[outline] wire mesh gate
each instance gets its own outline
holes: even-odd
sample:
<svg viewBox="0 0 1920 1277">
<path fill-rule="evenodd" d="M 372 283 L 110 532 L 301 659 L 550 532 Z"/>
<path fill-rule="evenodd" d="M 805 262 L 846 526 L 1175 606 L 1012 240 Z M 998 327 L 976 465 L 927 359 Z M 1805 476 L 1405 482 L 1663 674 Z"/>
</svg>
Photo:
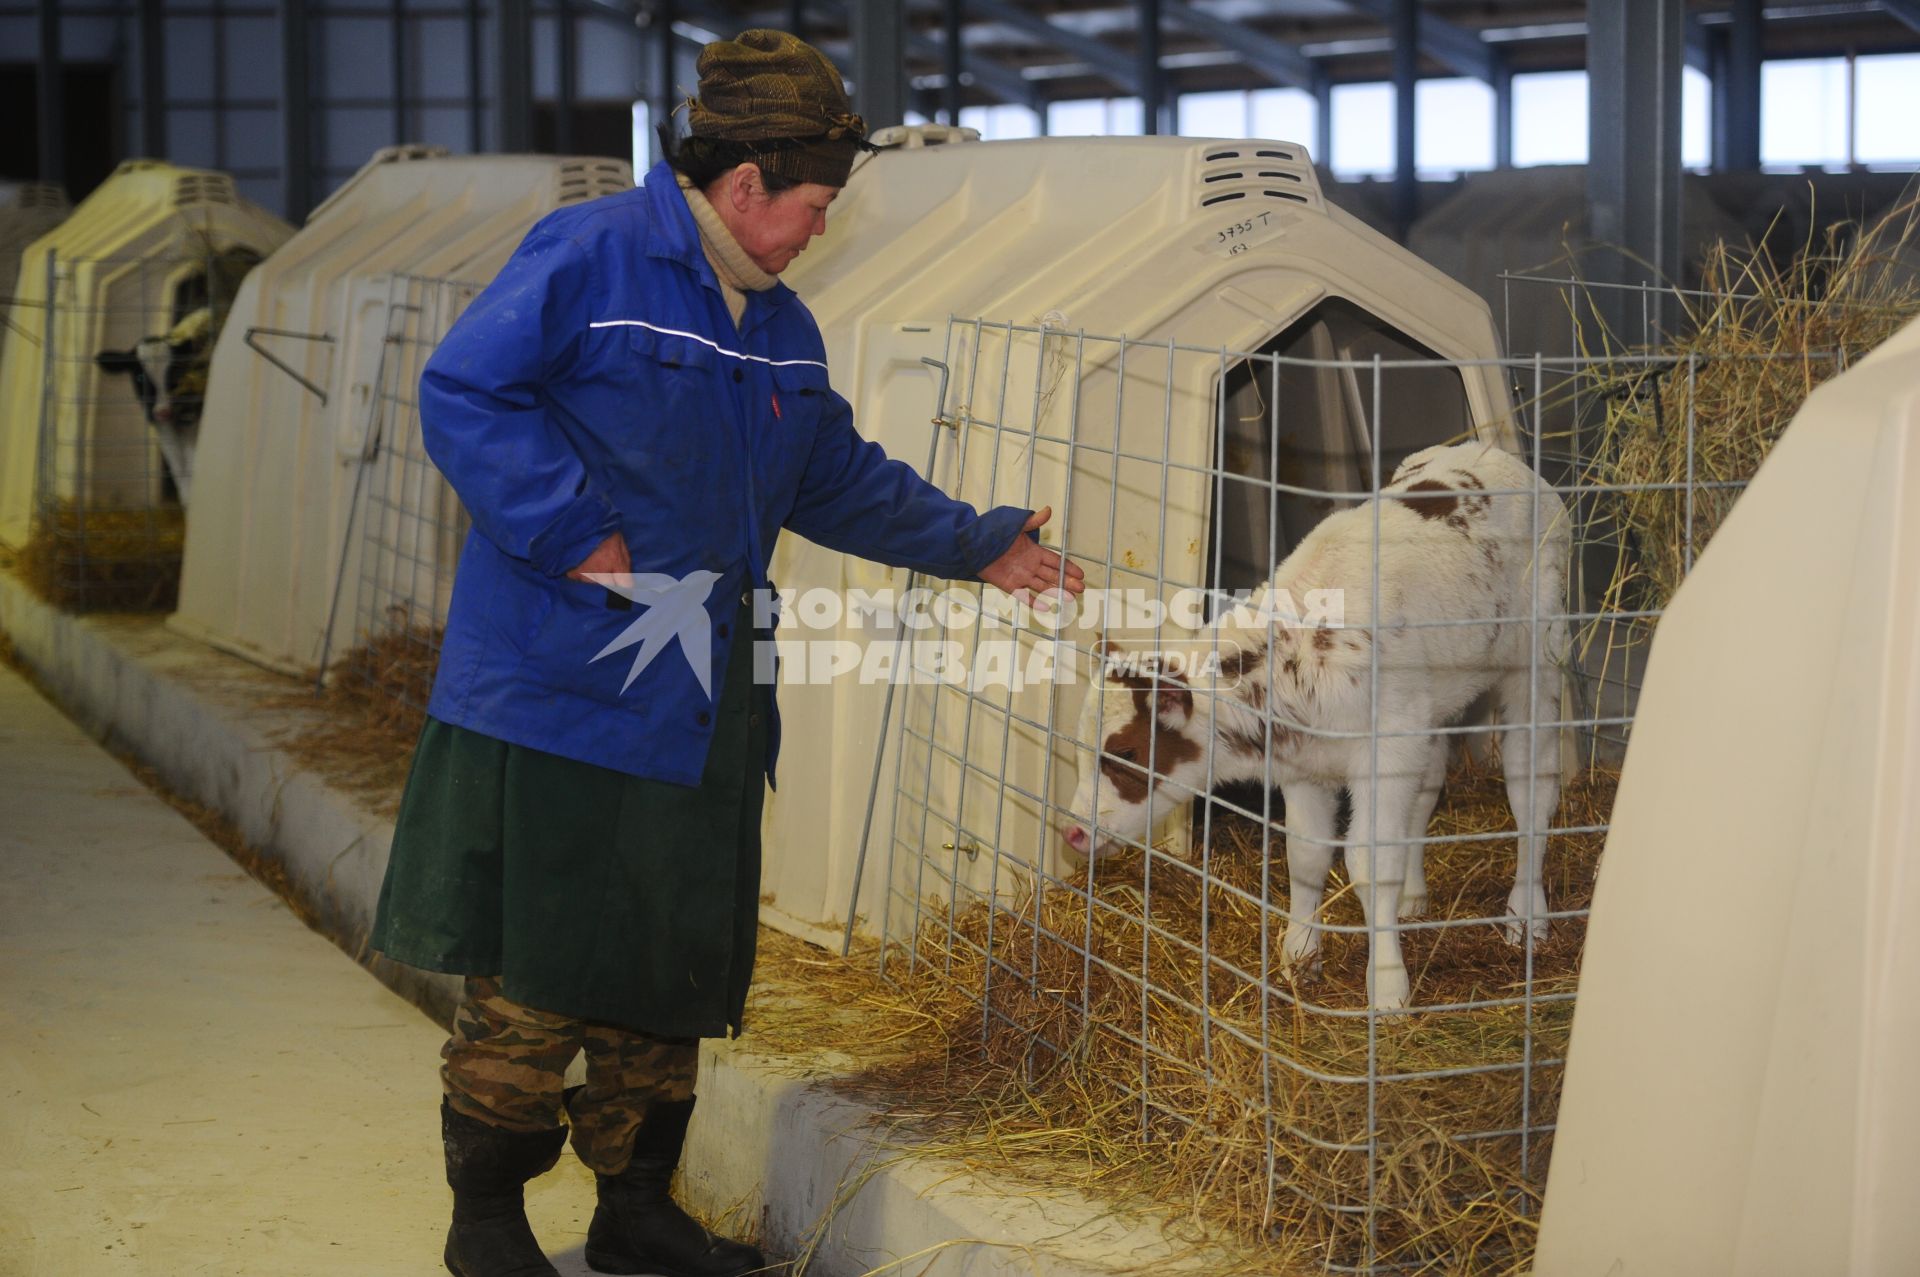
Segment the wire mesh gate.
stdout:
<svg viewBox="0 0 1920 1277">
<path fill-rule="evenodd" d="M 437 665 L 458 558 L 471 521 L 455 493 L 424 450 L 418 396 L 423 368 L 453 323 L 484 285 L 466 281 L 397 274 L 389 279 L 382 352 L 367 415 L 362 456 L 321 662 L 323 672 L 337 636 L 350 638 L 341 667 L 398 722 L 416 725 L 424 718 Z"/>
<path fill-rule="evenodd" d="M 1629 483 L 1613 463 L 1620 420 L 1643 401 L 1684 407 L 1660 427 L 1694 450 L 1697 360 L 1648 354 L 1441 362 L 1351 307 L 1321 308 L 1258 351 L 1234 352 L 980 320 L 950 322 L 942 481 L 976 506 L 1053 504 L 1063 545 L 1105 599 L 1049 618 L 972 588 L 948 590 L 920 619 L 897 729 L 876 769 L 878 842 L 884 849 L 881 968 L 894 981 L 946 980 L 974 1000 L 982 1040 L 1008 1042 L 1030 1076 L 1058 1068 L 1128 1113 L 1127 1124 L 1209 1199 L 1209 1213 L 1283 1236 L 1330 1270 L 1378 1271 L 1515 1262 L 1528 1245 L 1550 1149 L 1588 907 L 1646 640 L 1671 588 L 1745 482 L 1687 470 L 1677 482 Z M 1292 914 L 1280 841 L 1291 833 L 1279 795 L 1263 783 L 1219 788 L 1212 740 L 1194 804 L 1147 789 L 1160 836 L 1126 840 L 1110 859 L 1084 862 L 1061 844 L 1078 776 L 1119 761 L 1077 712 L 1101 679 L 1095 643 L 1118 633 L 1204 652 L 1215 616 L 1264 582 L 1301 536 L 1331 512 L 1368 503 L 1412 452 L 1475 431 L 1518 450 L 1540 475 L 1535 491 L 1490 492 L 1536 507 L 1542 489 L 1565 501 L 1577 571 L 1564 601 L 1498 619 L 1534 633 L 1565 626 L 1577 640 L 1555 656 L 1567 691 L 1521 706 L 1521 739 L 1557 738 L 1567 782 L 1556 811 L 1538 813 L 1547 838 L 1546 912 L 1517 914 L 1506 892 L 1519 799 L 1489 766 L 1499 725 L 1467 719 L 1433 727 L 1456 756 L 1435 818 L 1403 841 L 1426 861 L 1427 907 L 1369 926 L 1350 878 L 1316 916 Z M 1414 1015 L 1382 1013 L 1368 998 L 1367 950 L 1388 930 L 1405 944 Z M 1473 415 L 1461 374 L 1493 364 L 1516 384 L 1515 433 Z M 1658 505 L 1677 541 L 1665 577 L 1649 582 L 1631 503 Z M 1296 921 L 1324 936 L 1322 973 L 1309 977 L 1282 960 L 1285 932 Z M 1434 615 L 1415 625 L 1494 628 L 1492 617 Z M 1396 840 L 1378 835 L 1330 845 L 1371 857 Z M 1372 576 L 1352 588 L 1381 591 L 1378 548 Z M 1374 723 L 1384 695 L 1375 658 Z"/>
</svg>

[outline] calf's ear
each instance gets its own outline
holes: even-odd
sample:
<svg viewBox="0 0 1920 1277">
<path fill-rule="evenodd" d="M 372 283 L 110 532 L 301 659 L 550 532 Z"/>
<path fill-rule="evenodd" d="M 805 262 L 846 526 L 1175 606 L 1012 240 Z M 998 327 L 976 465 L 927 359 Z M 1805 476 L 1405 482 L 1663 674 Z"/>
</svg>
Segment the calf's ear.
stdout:
<svg viewBox="0 0 1920 1277">
<path fill-rule="evenodd" d="M 121 372 L 130 371 L 140 365 L 136 353 L 132 351 L 101 351 L 96 356 L 96 363 L 102 369 L 109 372 Z"/>
</svg>

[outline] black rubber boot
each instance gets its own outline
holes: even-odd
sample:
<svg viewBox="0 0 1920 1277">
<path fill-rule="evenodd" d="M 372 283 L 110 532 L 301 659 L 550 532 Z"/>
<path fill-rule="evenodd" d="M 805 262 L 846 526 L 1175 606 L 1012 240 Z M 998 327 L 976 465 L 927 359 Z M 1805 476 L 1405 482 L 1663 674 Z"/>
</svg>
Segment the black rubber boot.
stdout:
<svg viewBox="0 0 1920 1277">
<path fill-rule="evenodd" d="M 598 1175 L 598 1203 L 590 1228 L 584 1254 L 593 1271 L 611 1274 L 656 1274 L 660 1277 L 737 1277 L 766 1269 L 766 1261 L 759 1249 L 712 1235 L 671 1201 L 669 1186 L 681 1153 L 694 1101 L 651 1104 L 636 1135 L 632 1158 L 626 1170 L 615 1176 Z"/>
<path fill-rule="evenodd" d="M 512 1131 L 459 1114 L 443 1099 L 441 1112 L 447 1180 L 454 1193 L 453 1216 L 444 1254 L 445 1267 L 456 1277 L 558 1277 L 557 1270 L 546 1260 L 524 1213 L 523 1184 L 555 1165 L 567 1134 L 567 1127 L 530 1133 Z"/>
</svg>

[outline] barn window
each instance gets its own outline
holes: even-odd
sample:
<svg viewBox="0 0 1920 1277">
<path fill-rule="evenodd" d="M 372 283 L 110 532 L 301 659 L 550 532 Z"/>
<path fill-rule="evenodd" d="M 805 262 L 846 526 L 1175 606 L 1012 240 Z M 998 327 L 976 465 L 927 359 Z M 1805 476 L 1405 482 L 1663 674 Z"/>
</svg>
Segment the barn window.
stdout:
<svg viewBox="0 0 1920 1277">
<path fill-rule="evenodd" d="M 1228 592 L 1253 589 L 1269 580 L 1276 565 L 1313 526 L 1340 505 L 1356 504 L 1359 498 L 1275 492 L 1274 482 L 1316 494 L 1357 494 L 1371 489 L 1375 388 L 1373 371 L 1252 359 L 1233 365 L 1226 374 L 1216 424 L 1221 443 L 1212 536 L 1206 570 L 1210 587 Z M 1265 344 L 1256 353 L 1309 361 L 1434 360 L 1432 368 L 1384 369 L 1380 375 L 1381 476 L 1389 476 L 1408 454 L 1470 433 L 1472 417 L 1460 371 L 1426 347 L 1350 301 L 1329 298 Z"/>
</svg>

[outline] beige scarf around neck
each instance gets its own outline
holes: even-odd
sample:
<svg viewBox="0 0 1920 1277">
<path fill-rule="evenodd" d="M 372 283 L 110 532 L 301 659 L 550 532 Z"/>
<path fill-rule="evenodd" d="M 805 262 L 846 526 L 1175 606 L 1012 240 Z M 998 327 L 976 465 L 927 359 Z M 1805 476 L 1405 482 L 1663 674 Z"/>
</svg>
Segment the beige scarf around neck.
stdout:
<svg viewBox="0 0 1920 1277">
<path fill-rule="evenodd" d="M 675 177 L 698 227 L 702 247 L 720 285 L 729 312 L 737 328 L 744 313 L 746 291 L 761 291 L 772 288 L 777 281 L 776 277 L 759 268 L 746 254 L 706 197 L 684 174 L 675 173 Z"/>
</svg>

